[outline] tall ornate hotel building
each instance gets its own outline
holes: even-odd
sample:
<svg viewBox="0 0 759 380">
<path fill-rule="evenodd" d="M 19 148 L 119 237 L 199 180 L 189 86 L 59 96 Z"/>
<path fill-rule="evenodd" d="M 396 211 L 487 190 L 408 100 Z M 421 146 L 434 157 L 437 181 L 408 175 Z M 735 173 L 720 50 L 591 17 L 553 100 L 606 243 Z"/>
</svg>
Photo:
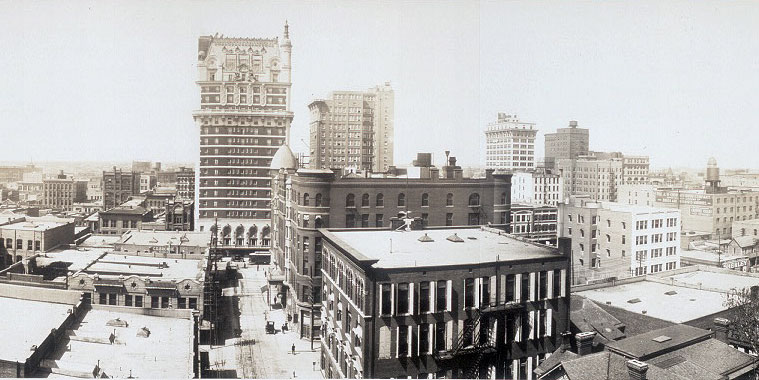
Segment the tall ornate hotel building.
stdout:
<svg viewBox="0 0 759 380">
<path fill-rule="evenodd" d="M 488 124 L 485 134 L 486 138 L 486 168 L 523 171 L 535 169 L 535 139 L 537 132 L 534 123 L 521 122 L 516 115 L 511 115 L 503 113 L 498 113 L 496 121 Z"/>
<path fill-rule="evenodd" d="M 393 165 L 394 109 L 394 92 L 388 81 L 383 86 L 377 86 L 366 91 L 336 91 L 331 94 L 329 99 L 314 100 L 309 106 L 311 118 L 310 125 L 310 166 L 317 169 L 346 168 L 377 172 L 385 172 Z"/>
<path fill-rule="evenodd" d="M 287 24 L 285 24 L 283 38 L 249 38 L 227 37 L 217 35 L 200 37 L 198 47 L 198 84 L 200 91 L 200 108 L 192 114 L 200 133 L 200 155 L 197 185 L 199 220 L 198 224 L 201 231 L 209 229 L 217 218 L 220 244 L 246 246 L 268 241 L 269 222 L 270 216 L 270 179 L 269 168 L 272 158 L 279 147 L 289 142 L 290 128 L 293 116 L 291 109 L 291 43 Z"/>
</svg>

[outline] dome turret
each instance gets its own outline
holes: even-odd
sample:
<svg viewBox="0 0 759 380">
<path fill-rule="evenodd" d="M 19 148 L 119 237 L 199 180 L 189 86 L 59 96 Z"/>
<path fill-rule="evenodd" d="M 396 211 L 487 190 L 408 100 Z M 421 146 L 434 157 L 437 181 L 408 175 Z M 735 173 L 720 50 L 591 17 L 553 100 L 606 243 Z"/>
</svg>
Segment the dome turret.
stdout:
<svg viewBox="0 0 759 380">
<path fill-rule="evenodd" d="M 297 160 L 295 156 L 289 147 L 284 143 L 277 151 L 273 157 L 270 165 L 270 169 L 274 170 L 285 169 L 296 169 L 298 166 Z"/>
</svg>

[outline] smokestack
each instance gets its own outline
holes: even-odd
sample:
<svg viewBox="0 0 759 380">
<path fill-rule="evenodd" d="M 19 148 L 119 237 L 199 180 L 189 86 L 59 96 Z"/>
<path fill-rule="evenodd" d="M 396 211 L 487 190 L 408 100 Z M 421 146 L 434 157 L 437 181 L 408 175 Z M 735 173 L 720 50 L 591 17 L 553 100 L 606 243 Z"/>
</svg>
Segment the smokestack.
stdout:
<svg viewBox="0 0 759 380">
<path fill-rule="evenodd" d="M 634 359 L 627 361 L 628 374 L 629 374 L 630 380 L 647 380 L 647 375 L 648 365 L 645 363 Z"/>
<path fill-rule="evenodd" d="M 577 343 L 577 351 L 578 355 L 583 356 L 592 353 L 592 346 L 593 340 L 596 334 L 595 332 L 583 332 L 575 335 L 575 339 Z"/>
<path fill-rule="evenodd" d="M 569 331 L 561 333 L 561 344 L 560 346 L 561 352 L 565 352 L 569 350 L 571 345 L 571 342 L 570 342 L 572 334 Z"/>
</svg>

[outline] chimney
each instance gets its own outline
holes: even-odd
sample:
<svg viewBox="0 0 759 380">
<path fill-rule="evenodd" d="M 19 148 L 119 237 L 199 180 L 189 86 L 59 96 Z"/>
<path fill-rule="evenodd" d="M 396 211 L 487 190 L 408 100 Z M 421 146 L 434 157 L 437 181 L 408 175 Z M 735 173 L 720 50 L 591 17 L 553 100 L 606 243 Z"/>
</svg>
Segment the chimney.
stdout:
<svg viewBox="0 0 759 380">
<path fill-rule="evenodd" d="M 567 331 L 562 333 L 561 332 L 561 337 L 560 352 L 565 352 L 570 350 L 571 344 L 570 340 L 572 335 L 571 332 Z"/>
<path fill-rule="evenodd" d="M 713 330 L 715 334 L 714 338 L 724 343 L 728 343 L 728 330 L 730 323 L 729 319 L 721 318 L 715 318 L 714 321 Z"/>
<path fill-rule="evenodd" d="M 627 367 L 630 380 L 646 380 L 647 376 L 648 365 L 645 363 L 634 359 L 627 361 Z"/>
<path fill-rule="evenodd" d="M 583 332 L 575 335 L 575 339 L 577 344 L 577 355 L 583 356 L 592 353 L 593 340 L 596 334 L 595 332 Z"/>
<path fill-rule="evenodd" d="M 578 122 L 574 120 L 573 120 L 569 122 L 569 127 L 572 128 L 577 128 L 578 124 Z"/>
</svg>

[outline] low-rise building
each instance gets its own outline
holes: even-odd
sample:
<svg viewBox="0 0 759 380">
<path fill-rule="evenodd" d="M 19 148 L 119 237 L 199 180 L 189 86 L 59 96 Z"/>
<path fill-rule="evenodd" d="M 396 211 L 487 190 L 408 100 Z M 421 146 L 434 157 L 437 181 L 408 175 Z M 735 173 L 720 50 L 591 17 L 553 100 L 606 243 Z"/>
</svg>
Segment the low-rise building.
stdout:
<svg viewBox="0 0 759 380">
<path fill-rule="evenodd" d="M 82 202 L 86 201 L 87 181 L 77 180 L 70 176 L 65 175 L 62 171 L 56 178 L 46 179 L 42 180 L 43 192 L 43 206 L 58 210 L 71 211 L 75 202 Z"/>
<path fill-rule="evenodd" d="M 493 378 L 528 378 L 540 359 L 555 350 L 560 343 L 560 334 L 569 330 L 568 244 L 562 244 L 565 256 L 556 249 L 512 237 L 502 231 L 481 227 L 448 228 L 397 231 L 381 230 L 320 230 L 324 238 L 321 297 L 322 307 L 321 369 L 326 378 L 396 378 L 400 377 Z"/>
<path fill-rule="evenodd" d="M 557 221 L 558 209 L 554 206 L 545 205 L 541 206 L 535 205 L 511 203 L 511 216 L 510 233 L 516 236 L 522 237 L 534 242 L 556 246 L 557 232 Z"/>
<path fill-rule="evenodd" d="M 674 209 L 627 205 L 610 202 L 595 202 L 586 197 L 572 197 L 565 202 L 559 205 L 559 237 L 572 238 L 573 273 L 573 284 L 580 284 L 590 281 L 603 281 L 641 275 L 680 268 L 680 212 Z"/>
<path fill-rule="evenodd" d="M 14 263 L 22 262 L 37 254 L 50 251 L 56 248 L 73 243 L 75 234 L 75 223 L 71 220 L 53 217 L 24 217 L 22 220 L 0 226 L 0 238 L 2 242 L 0 246 L 0 252 L 2 268 Z"/>
<path fill-rule="evenodd" d="M 648 184 L 622 184 L 617 189 L 617 202 L 622 204 L 646 206 L 653 207 L 655 203 L 657 189 L 654 185 Z"/>
<path fill-rule="evenodd" d="M 120 235 L 128 230 L 141 229 L 144 222 L 151 222 L 153 219 L 153 212 L 145 207 L 145 200 L 137 198 L 126 202 L 118 206 L 98 213 L 99 217 L 99 229 L 93 232 L 104 234 L 111 234 Z"/>
<path fill-rule="evenodd" d="M 123 252 L 131 255 L 161 257 L 199 259 L 203 257 L 207 252 L 210 246 L 211 233 L 201 232 L 173 231 L 144 231 L 131 230 L 125 232 L 118 241 L 114 242 L 114 250 L 117 252 Z"/>
<path fill-rule="evenodd" d="M 194 200 L 178 199 L 174 201 L 169 201 L 166 203 L 164 216 L 165 222 L 165 230 L 170 231 L 194 231 Z"/>
</svg>

